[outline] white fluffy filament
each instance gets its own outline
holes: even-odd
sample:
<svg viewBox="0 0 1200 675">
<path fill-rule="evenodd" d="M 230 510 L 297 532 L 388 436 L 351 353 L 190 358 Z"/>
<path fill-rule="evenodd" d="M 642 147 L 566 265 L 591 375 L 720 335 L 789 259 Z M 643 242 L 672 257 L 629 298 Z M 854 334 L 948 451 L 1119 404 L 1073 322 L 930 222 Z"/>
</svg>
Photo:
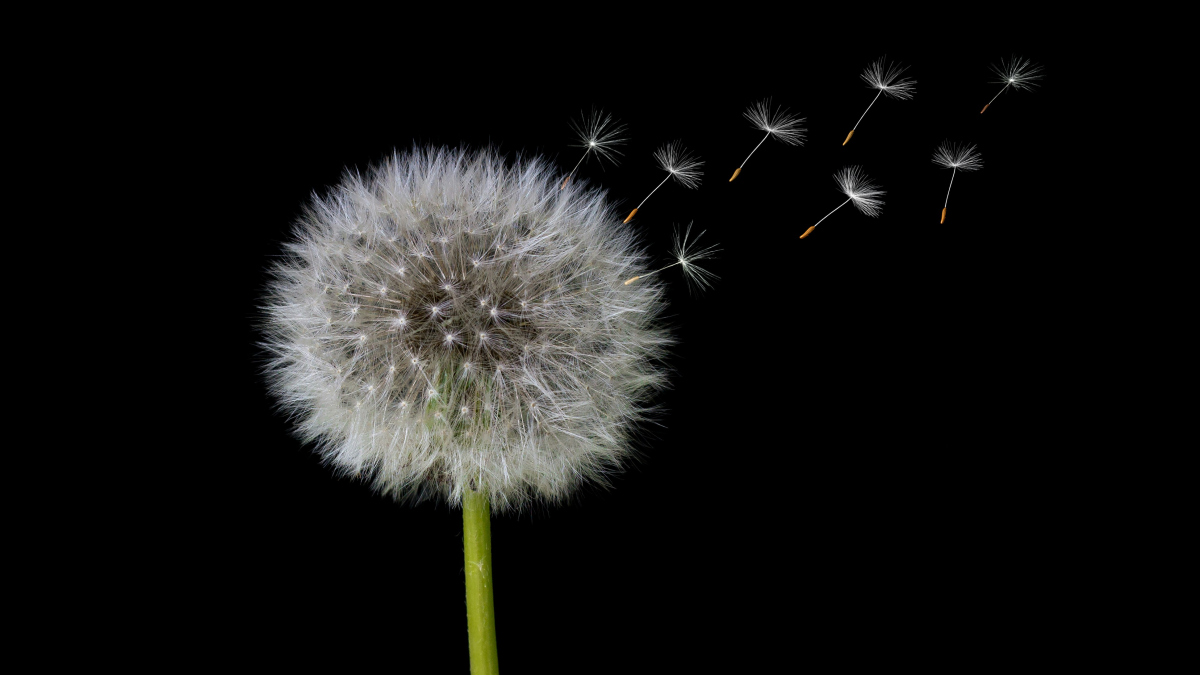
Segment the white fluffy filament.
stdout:
<svg viewBox="0 0 1200 675">
<path fill-rule="evenodd" d="M 1015 90 L 1031 90 L 1038 85 L 1036 81 L 1042 78 L 1042 68 L 1032 63 L 1029 59 L 1014 56 L 1007 60 L 1002 59 L 999 65 L 993 65 L 992 70 L 999 78 L 993 82 L 1003 84 L 1001 89 L 984 107 L 981 112 L 985 111 L 1003 92 L 1011 86 Z"/>
<path fill-rule="evenodd" d="M 834 209 L 807 230 L 801 238 L 806 237 L 817 226 L 835 212 L 847 204 L 852 202 L 864 214 L 871 217 L 879 217 L 883 203 L 881 197 L 886 193 L 871 182 L 859 166 L 852 166 L 846 168 L 834 175 L 834 179 L 842 192 L 847 196 L 847 200 Z"/>
<path fill-rule="evenodd" d="M 871 88 L 877 89 L 878 92 L 854 126 L 843 145 L 848 141 L 871 108 L 881 95 L 885 94 L 898 100 L 907 100 L 912 99 L 915 93 L 916 80 L 899 77 L 907 70 L 907 66 L 901 66 L 895 63 L 888 64 L 885 56 L 868 65 L 860 77 Z"/>
<path fill-rule="evenodd" d="M 613 122 L 611 116 L 598 110 L 593 110 L 588 116 L 581 115 L 578 121 L 573 120 L 571 124 L 580 142 L 574 147 L 583 147 L 585 151 L 562 184 L 561 189 L 572 179 L 579 167 L 588 156 L 594 153 L 602 163 L 605 159 L 615 164 L 620 163 L 615 156 L 623 154 L 616 148 L 627 140 L 622 135 L 626 129 L 624 125 Z"/>
<path fill-rule="evenodd" d="M 773 137 L 787 145 L 800 146 L 804 144 L 806 131 L 802 125 L 806 118 L 788 114 L 787 109 L 781 107 L 772 112 L 771 107 L 771 99 L 768 98 L 753 105 L 745 111 L 744 116 L 757 128 L 766 133 L 742 163 L 743 167 L 767 138 Z"/>
<path fill-rule="evenodd" d="M 681 266 L 685 278 L 689 284 L 689 288 L 700 290 L 711 287 L 711 282 L 719 277 L 695 263 L 700 261 L 713 258 L 720 249 L 717 245 L 701 248 L 697 246 L 699 240 L 706 232 L 702 231 L 695 240 L 689 241 L 692 224 L 691 222 L 681 237 L 677 228 L 674 234 L 674 240 L 673 255 L 676 261 L 661 268 L 632 277 L 623 283 L 627 285 L 676 266 Z"/>
<path fill-rule="evenodd" d="M 982 169 L 982 159 L 974 144 L 957 145 L 945 140 L 936 150 L 932 161 L 939 166 L 952 169 L 952 175 L 943 208 L 948 208 L 948 201 L 954 178 L 958 169 L 967 172 Z"/>
<path fill-rule="evenodd" d="M 668 175 L 642 201 L 636 208 L 638 209 L 667 181 L 674 177 L 682 185 L 687 188 L 694 189 L 700 185 L 702 173 L 699 168 L 705 163 L 694 156 L 682 146 L 681 141 L 675 141 L 664 146 L 655 152 L 654 156 L 659 165 Z"/>
</svg>

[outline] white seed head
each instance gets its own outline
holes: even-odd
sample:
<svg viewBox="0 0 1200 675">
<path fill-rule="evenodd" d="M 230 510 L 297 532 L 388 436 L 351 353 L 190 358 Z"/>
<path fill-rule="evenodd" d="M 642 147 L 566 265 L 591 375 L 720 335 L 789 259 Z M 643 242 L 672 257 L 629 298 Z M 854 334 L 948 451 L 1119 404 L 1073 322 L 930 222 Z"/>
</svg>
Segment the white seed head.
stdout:
<svg viewBox="0 0 1200 675">
<path fill-rule="evenodd" d="M 624 154 L 615 148 L 627 141 L 623 136 L 627 126 L 613 122 L 611 116 L 598 110 L 594 110 L 586 116 L 581 113 L 580 120 L 571 120 L 571 126 L 578 136 L 580 142 L 574 147 L 583 147 L 594 153 L 601 160 L 607 160 L 615 164 L 619 163 L 615 156 Z"/>
<path fill-rule="evenodd" d="M 982 168 L 982 159 L 974 144 L 953 144 L 945 140 L 936 150 L 933 159 L 934 163 L 945 168 L 957 169 L 959 171 L 974 171 Z"/>
<path fill-rule="evenodd" d="M 769 98 L 750 106 L 743 115 L 757 128 L 771 135 L 783 143 L 790 145 L 803 145 L 806 137 L 806 130 L 802 125 L 806 118 L 788 114 L 787 109 L 780 107 L 772 112 Z"/>
<path fill-rule="evenodd" d="M 457 504 L 466 489 L 484 489 L 496 510 L 522 508 L 536 498 L 556 502 L 586 480 L 601 482 L 627 458 L 634 425 L 648 416 L 648 396 L 666 383 L 660 360 L 670 340 L 657 321 L 664 307 L 663 286 L 653 280 L 630 287 L 621 283 L 647 263 L 634 236 L 597 189 L 558 190 L 559 172 L 541 159 L 506 161 L 494 151 L 420 149 L 396 155 L 364 175 L 350 174 L 326 197 L 315 198 L 296 227 L 284 261 L 276 265 L 263 309 L 268 380 L 280 406 L 292 415 L 300 438 L 313 442 L 324 459 L 344 473 L 367 476 L 378 490 L 402 499 L 440 497 Z"/>
<path fill-rule="evenodd" d="M 886 192 L 878 188 L 865 174 L 860 166 L 851 166 L 844 169 L 835 174 L 834 179 L 840 189 L 854 204 L 863 213 L 871 217 L 878 217 L 884 203 L 881 198 Z"/>
<path fill-rule="evenodd" d="M 885 56 L 870 64 L 860 76 L 870 87 L 880 90 L 885 94 L 899 100 L 910 100 L 915 93 L 916 80 L 899 77 L 907 70 L 907 66 L 901 66 L 896 63 L 888 64 Z"/>
<path fill-rule="evenodd" d="M 663 170 L 667 171 L 683 185 L 688 188 L 696 188 L 700 185 L 702 173 L 700 169 L 704 162 L 695 157 L 681 145 L 681 141 L 675 141 L 658 149 L 654 154 L 655 159 Z"/>
<path fill-rule="evenodd" d="M 1035 80 L 1042 79 L 1042 67 L 1032 63 L 1029 59 L 1014 56 L 1007 60 L 1002 59 L 999 65 L 990 66 L 997 77 L 995 83 L 1008 85 L 1015 89 L 1030 90 L 1038 85 Z"/>
</svg>

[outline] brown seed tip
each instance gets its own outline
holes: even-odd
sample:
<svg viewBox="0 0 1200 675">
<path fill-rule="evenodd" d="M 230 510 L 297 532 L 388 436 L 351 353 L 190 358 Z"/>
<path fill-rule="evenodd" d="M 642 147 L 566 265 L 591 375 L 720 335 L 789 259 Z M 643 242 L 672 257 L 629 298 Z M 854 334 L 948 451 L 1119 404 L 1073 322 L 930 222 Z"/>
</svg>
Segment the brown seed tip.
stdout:
<svg viewBox="0 0 1200 675">
<path fill-rule="evenodd" d="M 639 279 L 640 275 L 639 276 L 635 276 L 629 279 L 624 282 L 624 285 L 628 285 L 633 282 Z"/>
<path fill-rule="evenodd" d="M 569 176 L 565 177 L 560 187 L 560 190 L 565 189 L 566 185 L 570 182 L 571 178 L 570 174 Z"/>
<path fill-rule="evenodd" d="M 807 237 L 811 233 L 812 233 L 816 226 L 815 224 L 814 226 L 810 226 L 799 238 L 802 239 Z"/>
<path fill-rule="evenodd" d="M 733 174 L 729 181 L 730 182 L 737 178 L 741 171 L 741 167 L 738 167 Z"/>
<path fill-rule="evenodd" d="M 940 223 L 944 223 L 947 209 L 943 208 L 941 215 L 941 218 Z"/>
<path fill-rule="evenodd" d="M 843 147 L 849 141 L 852 136 L 854 132 L 854 130 L 852 130 L 847 136 L 844 142 L 843 143 Z"/>
<path fill-rule="evenodd" d="M 990 105 L 990 102 L 989 104 L 985 104 L 985 105 L 981 111 L 981 114 L 983 114 Z"/>
<path fill-rule="evenodd" d="M 637 213 L 638 209 L 636 208 L 631 211 L 631 212 L 623 222 L 628 223 L 634 216 Z"/>
</svg>

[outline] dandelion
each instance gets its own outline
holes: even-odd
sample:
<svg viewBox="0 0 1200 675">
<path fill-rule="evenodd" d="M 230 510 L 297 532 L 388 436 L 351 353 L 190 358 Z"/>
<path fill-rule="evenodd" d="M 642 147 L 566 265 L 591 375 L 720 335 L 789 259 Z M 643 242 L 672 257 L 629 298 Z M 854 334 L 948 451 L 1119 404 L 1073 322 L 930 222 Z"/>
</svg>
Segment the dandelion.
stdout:
<svg viewBox="0 0 1200 675">
<path fill-rule="evenodd" d="M 948 206 L 948 201 L 955 174 L 959 169 L 965 172 L 978 170 L 982 168 L 982 159 L 974 144 L 970 145 L 955 145 L 946 140 L 937 149 L 933 157 L 933 162 L 942 167 L 952 169 L 952 175 L 941 216 L 941 223 L 944 223 Z"/>
<path fill-rule="evenodd" d="M 670 340 L 658 322 L 664 307 L 664 287 L 654 279 L 628 288 L 619 281 L 645 266 L 635 238 L 599 190 L 559 191 L 554 166 L 538 158 L 507 162 L 494 151 L 418 149 L 394 156 L 365 174 L 349 173 L 327 197 L 316 197 L 295 227 L 285 258 L 275 265 L 262 312 L 269 387 L 305 442 L 313 442 L 322 458 L 343 475 L 360 475 L 380 492 L 402 500 L 436 498 L 462 505 L 469 636 L 473 672 L 497 672 L 490 544 L 490 511 L 517 510 L 539 501 L 560 502 L 584 482 L 602 483 L 629 458 L 633 427 L 648 416 L 649 396 L 666 383 L 660 360 Z"/>
<path fill-rule="evenodd" d="M 585 151 L 575 166 L 561 184 L 560 189 L 565 189 L 579 167 L 588 156 L 594 153 L 600 161 L 608 160 L 615 164 L 619 163 L 615 156 L 623 154 L 615 148 L 627 141 L 622 135 L 626 129 L 625 125 L 613 123 L 611 116 L 594 109 L 589 116 L 582 116 L 578 121 L 572 120 L 571 125 L 576 132 L 580 142 L 575 147 L 584 147 Z"/>
<path fill-rule="evenodd" d="M 631 424 L 643 416 L 644 383 L 661 383 L 654 363 L 667 339 L 651 318 L 662 310 L 662 287 L 641 284 L 634 293 L 619 283 L 644 265 L 632 232 L 616 223 L 605 195 L 594 190 L 557 193 L 549 164 L 535 158 L 507 165 L 497 153 L 427 149 L 396 155 L 363 178 L 349 174 L 329 197 L 315 201 L 296 228 L 287 259 L 276 267 L 266 302 L 265 346 L 272 357 L 268 369 L 272 391 L 296 417 L 298 430 L 336 468 L 369 474 L 378 490 L 402 499 L 440 497 L 457 504 L 468 489 L 481 489 L 501 509 L 518 509 L 536 498 L 558 501 L 583 479 L 599 479 L 624 458 Z M 429 424 L 433 411 L 449 416 L 463 405 L 490 411 L 472 428 Z M 468 360 L 476 372 L 492 372 L 497 364 L 520 364 L 505 386 L 478 377 L 455 380 Z M 375 385 L 374 405 L 360 414 L 346 408 L 359 385 Z M 538 428 L 513 405 L 534 402 L 546 413 Z M 402 415 L 393 411 L 400 400 L 423 403 Z M 601 374 L 595 382 L 579 376 L 580 363 Z M 325 374 L 339 369 L 351 375 L 342 383 L 330 381 Z M 526 346 L 554 346 L 535 357 L 526 357 Z M 428 247 L 421 243 L 444 238 L 446 243 Z M 424 400 L 431 390 L 442 405 Z M 389 372 L 394 363 L 413 365 Z"/>
<path fill-rule="evenodd" d="M 872 183 L 859 166 L 851 166 L 842 170 L 834 175 L 834 180 L 848 199 L 800 235 L 801 240 L 810 235 L 818 224 L 851 201 L 864 214 L 871 217 L 878 217 L 880 213 L 883 202 L 880 198 L 886 193 Z"/>
<path fill-rule="evenodd" d="M 788 145 L 803 145 L 806 131 L 802 124 L 805 118 L 788 114 L 787 109 L 779 108 L 772 112 L 770 108 L 770 99 L 766 99 L 748 108 L 744 115 L 755 127 L 765 132 L 764 136 L 734 173 L 729 182 L 737 178 L 745 164 L 767 138 L 773 136 L 778 140 Z"/>
<path fill-rule="evenodd" d="M 1006 62 L 1003 58 L 999 66 L 993 65 L 992 69 L 999 78 L 993 83 L 1000 83 L 1004 85 L 1000 91 L 982 108 L 981 115 L 998 96 L 1011 86 L 1014 90 L 1031 90 L 1037 86 L 1036 80 L 1042 79 L 1042 67 L 1033 64 L 1030 60 L 1014 56 Z"/>
<path fill-rule="evenodd" d="M 655 152 L 654 156 L 660 167 L 668 174 L 626 218 L 623 223 L 628 223 L 647 200 L 664 184 L 673 177 L 682 185 L 687 188 L 694 189 L 698 187 L 701 181 L 702 172 L 698 169 L 704 164 L 681 146 L 681 141 L 676 141 L 664 146 Z"/>
<path fill-rule="evenodd" d="M 879 90 L 843 143 L 843 147 L 848 142 L 866 114 L 881 95 L 885 94 L 897 100 L 911 100 L 915 92 L 915 80 L 899 77 L 908 69 L 897 64 L 887 64 L 886 57 L 881 57 L 866 68 L 860 77 L 869 87 Z"/>
<path fill-rule="evenodd" d="M 623 285 L 628 285 L 640 279 L 679 265 L 691 288 L 701 290 L 711 287 L 711 281 L 717 278 L 716 275 L 696 264 L 700 261 L 713 258 L 720 250 L 716 245 L 703 248 L 698 248 L 698 241 L 706 232 L 702 231 L 696 238 L 689 243 L 692 224 L 690 223 L 681 238 L 677 228 L 674 234 L 673 256 L 676 261 L 659 269 L 636 276 L 625 281 Z"/>
</svg>

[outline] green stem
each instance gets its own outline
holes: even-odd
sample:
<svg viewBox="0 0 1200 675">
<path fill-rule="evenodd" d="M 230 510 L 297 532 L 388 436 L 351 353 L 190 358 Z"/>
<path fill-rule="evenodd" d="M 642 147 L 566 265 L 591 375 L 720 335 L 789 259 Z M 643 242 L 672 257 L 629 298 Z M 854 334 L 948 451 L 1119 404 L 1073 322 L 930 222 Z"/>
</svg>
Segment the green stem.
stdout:
<svg viewBox="0 0 1200 675">
<path fill-rule="evenodd" d="M 493 595 L 490 524 L 490 507 L 486 494 L 467 489 L 463 499 L 464 545 L 467 613 L 468 622 L 471 675 L 498 675 L 498 662 Z"/>
</svg>

